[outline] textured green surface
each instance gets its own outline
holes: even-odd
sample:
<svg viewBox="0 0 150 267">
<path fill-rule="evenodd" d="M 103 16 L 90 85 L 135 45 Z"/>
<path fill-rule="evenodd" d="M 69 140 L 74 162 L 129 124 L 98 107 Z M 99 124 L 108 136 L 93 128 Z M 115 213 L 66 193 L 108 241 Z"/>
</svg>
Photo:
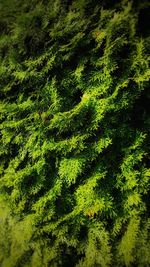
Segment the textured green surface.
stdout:
<svg viewBox="0 0 150 267">
<path fill-rule="evenodd" d="M 1 139 L 0 162 L 0 266 L 5 267 L 61 267 L 150 266 L 150 153 L 150 96 L 149 79 L 150 75 L 149 62 L 150 43 L 149 30 L 149 14 L 150 6 L 147 1 L 109 1 L 83 0 L 67 1 L 0 0 L 0 103 Z"/>
</svg>

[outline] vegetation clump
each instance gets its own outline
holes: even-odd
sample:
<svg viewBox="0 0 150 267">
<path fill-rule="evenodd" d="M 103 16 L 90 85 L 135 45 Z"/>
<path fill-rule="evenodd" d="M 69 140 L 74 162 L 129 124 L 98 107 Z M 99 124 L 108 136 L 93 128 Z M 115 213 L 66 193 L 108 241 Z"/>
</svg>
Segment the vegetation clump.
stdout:
<svg viewBox="0 0 150 267">
<path fill-rule="evenodd" d="M 72 0 L 57 0 L 53 1 L 37 0 L 0 0 L 0 123 L 1 134 L 0 170 L 0 266 L 5 267 L 65 267 L 150 266 L 150 136 L 150 114 L 149 103 L 150 99 L 149 84 L 150 71 L 149 66 L 150 39 L 148 26 L 150 5 L 148 1 Z"/>
</svg>

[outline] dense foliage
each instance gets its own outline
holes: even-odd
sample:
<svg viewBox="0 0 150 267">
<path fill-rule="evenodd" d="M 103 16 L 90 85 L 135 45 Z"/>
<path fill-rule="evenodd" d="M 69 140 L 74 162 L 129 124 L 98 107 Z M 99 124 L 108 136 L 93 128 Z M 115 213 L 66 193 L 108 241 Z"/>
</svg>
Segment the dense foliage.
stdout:
<svg viewBox="0 0 150 267">
<path fill-rule="evenodd" d="M 150 266 L 150 116 L 149 67 L 150 35 L 149 14 L 150 6 L 148 1 L 74 0 L 48 0 L 0 0 L 0 115 L 1 127 L 0 208 L 0 267 L 61 267 Z"/>
</svg>

